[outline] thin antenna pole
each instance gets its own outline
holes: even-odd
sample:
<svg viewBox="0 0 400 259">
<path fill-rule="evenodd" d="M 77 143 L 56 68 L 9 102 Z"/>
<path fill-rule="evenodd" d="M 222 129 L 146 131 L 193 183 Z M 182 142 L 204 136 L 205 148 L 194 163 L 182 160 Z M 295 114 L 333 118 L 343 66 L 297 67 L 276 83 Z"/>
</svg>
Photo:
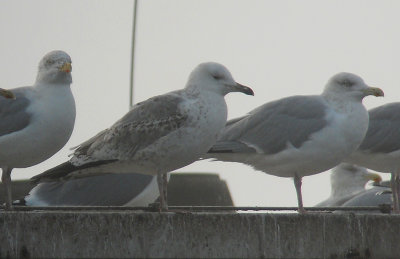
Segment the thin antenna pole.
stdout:
<svg viewBox="0 0 400 259">
<path fill-rule="evenodd" d="M 130 79 L 130 83 L 129 102 L 129 109 L 131 109 L 133 105 L 134 101 L 133 95 L 134 93 L 134 74 L 135 66 L 134 68 L 135 62 L 135 48 L 136 30 L 136 26 L 138 3 L 139 2 L 138 0 L 134 0 L 133 20 L 132 33 L 131 53 L 131 62 Z"/>
</svg>

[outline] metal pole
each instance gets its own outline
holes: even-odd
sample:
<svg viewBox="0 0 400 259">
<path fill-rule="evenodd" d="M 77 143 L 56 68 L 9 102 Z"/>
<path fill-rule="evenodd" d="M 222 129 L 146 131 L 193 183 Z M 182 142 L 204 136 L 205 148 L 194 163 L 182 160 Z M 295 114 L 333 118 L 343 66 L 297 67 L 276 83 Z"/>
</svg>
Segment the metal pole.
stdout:
<svg viewBox="0 0 400 259">
<path fill-rule="evenodd" d="M 135 66 L 134 68 L 135 62 L 135 48 L 136 30 L 136 26 L 138 3 L 139 2 L 138 0 L 134 0 L 133 20 L 132 33 L 131 55 L 131 64 L 130 79 L 130 83 L 129 102 L 129 109 L 131 109 L 133 105 L 134 101 L 133 95 L 134 93 L 134 74 Z"/>
</svg>

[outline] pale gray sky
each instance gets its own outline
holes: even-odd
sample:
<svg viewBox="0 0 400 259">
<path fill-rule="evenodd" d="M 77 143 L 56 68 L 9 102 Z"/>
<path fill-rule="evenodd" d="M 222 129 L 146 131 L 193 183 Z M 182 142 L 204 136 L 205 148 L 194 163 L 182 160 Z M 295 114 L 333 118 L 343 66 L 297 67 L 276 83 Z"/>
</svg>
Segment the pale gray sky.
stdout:
<svg viewBox="0 0 400 259">
<path fill-rule="evenodd" d="M 206 61 L 217 61 L 227 66 L 237 81 L 253 88 L 256 95 L 252 97 L 231 93 L 227 98 L 229 109 L 229 118 L 239 116 L 266 102 L 290 95 L 303 94 L 319 94 L 329 77 L 340 71 L 352 72 L 362 76 L 368 84 L 380 87 L 385 91 L 386 98 L 367 97 L 364 103 L 369 108 L 398 100 L 400 83 L 399 72 L 400 62 L 399 1 L 253 1 L 179 0 L 159 1 L 140 1 L 138 14 L 135 92 L 135 102 L 183 87 L 190 72 L 197 64 Z M 32 84 L 36 76 L 37 64 L 44 54 L 55 49 L 62 49 L 71 55 L 73 62 L 73 90 L 77 105 L 77 119 L 72 137 L 63 150 L 39 165 L 25 169 L 14 169 L 12 179 L 28 178 L 68 159 L 69 148 L 80 143 L 113 123 L 128 111 L 129 95 L 130 49 L 132 25 L 133 1 L 91 0 L 60 1 L 44 0 L 27 1 L 3 0 L 0 4 L 0 72 L 0 87 L 10 88 Z M 291 180 L 267 175 L 240 164 L 201 161 L 178 171 L 218 172 L 228 183 L 237 205 L 280 206 L 297 206 L 295 191 Z M 329 175 L 325 173 L 304 178 L 303 191 L 305 206 L 313 205 L 329 195 Z"/>
</svg>

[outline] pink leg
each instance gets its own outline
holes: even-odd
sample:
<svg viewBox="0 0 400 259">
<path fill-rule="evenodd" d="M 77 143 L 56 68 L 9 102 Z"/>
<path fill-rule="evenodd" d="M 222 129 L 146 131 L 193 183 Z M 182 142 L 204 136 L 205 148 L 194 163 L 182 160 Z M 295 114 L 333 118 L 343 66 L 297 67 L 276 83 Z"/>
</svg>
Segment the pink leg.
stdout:
<svg viewBox="0 0 400 259">
<path fill-rule="evenodd" d="M 399 214 L 400 211 L 399 206 L 399 202 L 398 185 L 398 179 L 397 181 L 398 176 L 394 173 L 391 173 L 391 187 L 392 191 L 393 207 L 393 211 L 395 214 Z"/>
<path fill-rule="evenodd" d="M 157 176 L 157 181 L 159 189 L 160 197 L 160 211 L 168 211 L 167 198 L 167 174 L 165 173 L 158 173 Z"/>
<path fill-rule="evenodd" d="M 4 185 L 5 189 L 6 204 L 5 209 L 8 210 L 12 210 L 12 201 L 11 182 L 11 174 L 12 168 L 6 167 L 2 167 L 2 181 Z"/>
<path fill-rule="evenodd" d="M 302 214 L 306 213 L 306 211 L 303 206 L 302 195 L 301 191 L 302 181 L 302 177 L 300 177 L 296 174 L 294 178 L 294 183 L 296 190 L 298 202 L 298 211 L 301 215 Z"/>
</svg>

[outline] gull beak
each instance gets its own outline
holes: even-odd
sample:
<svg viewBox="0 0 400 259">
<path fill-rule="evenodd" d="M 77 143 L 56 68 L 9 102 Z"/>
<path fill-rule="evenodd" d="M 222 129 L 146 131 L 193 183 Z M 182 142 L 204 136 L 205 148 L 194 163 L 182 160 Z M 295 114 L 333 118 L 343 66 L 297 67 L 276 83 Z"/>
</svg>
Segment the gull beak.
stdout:
<svg viewBox="0 0 400 259">
<path fill-rule="evenodd" d="M 384 96 L 384 92 L 379 88 L 373 87 L 369 87 L 363 91 L 366 96 L 369 95 L 373 95 L 377 97 L 382 96 L 382 97 Z"/>
<path fill-rule="evenodd" d="M 70 73 L 72 71 L 72 67 L 71 63 L 67 62 L 65 62 L 60 68 L 59 70 L 63 72 Z"/>
<path fill-rule="evenodd" d="M 368 179 L 366 180 L 370 180 L 374 182 L 375 183 L 380 183 L 382 180 L 381 176 L 379 174 L 373 173 L 369 173 L 364 176 Z"/>
<path fill-rule="evenodd" d="M 236 85 L 230 85 L 233 92 L 241 92 L 247 95 L 253 95 L 254 97 L 254 93 L 253 90 L 249 87 L 242 85 L 238 83 L 234 84 Z"/>
<path fill-rule="evenodd" d="M 12 99 L 15 100 L 16 98 L 16 97 L 11 91 L 4 89 L 0 88 L 0 95 L 8 99 Z"/>
</svg>

